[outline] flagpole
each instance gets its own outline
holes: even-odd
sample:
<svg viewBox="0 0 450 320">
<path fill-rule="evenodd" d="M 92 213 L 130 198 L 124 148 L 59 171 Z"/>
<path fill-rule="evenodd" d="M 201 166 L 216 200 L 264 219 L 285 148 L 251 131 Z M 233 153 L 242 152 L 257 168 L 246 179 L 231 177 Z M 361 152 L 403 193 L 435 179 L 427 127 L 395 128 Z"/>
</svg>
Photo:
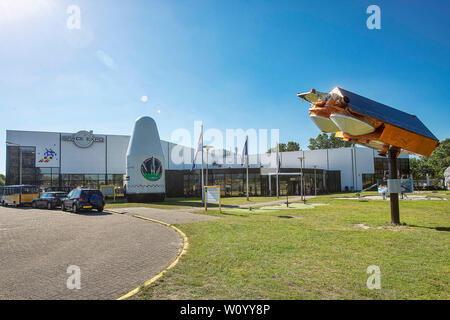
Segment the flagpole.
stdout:
<svg viewBox="0 0 450 320">
<path fill-rule="evenodd" d="M 246 138 L 246 159 L 246 171 L 247 189 L 247 201 L 249 201 L 249 162 L 248 145 L 248 135 Z"/>
<path fill-rule="evenodd" d="M 202 203 L 204 206 L 204 179 L 203 170 L 204 166 L 203 153 L 203 123 L 201 126 L 201 146 L 202 160 L 201 175 L 201 179 L 202 197 Z"/>
<path fill-rule="evenodd" d="M 279 144 L 277 141 L 277 147 L 276 145 L 277 151 L 276 156 L 277 166 L 276 183 L 276 193 L 278 199 L 279 197 L 279 174 L 278 176 L 279 170 Z"/>
</svg>

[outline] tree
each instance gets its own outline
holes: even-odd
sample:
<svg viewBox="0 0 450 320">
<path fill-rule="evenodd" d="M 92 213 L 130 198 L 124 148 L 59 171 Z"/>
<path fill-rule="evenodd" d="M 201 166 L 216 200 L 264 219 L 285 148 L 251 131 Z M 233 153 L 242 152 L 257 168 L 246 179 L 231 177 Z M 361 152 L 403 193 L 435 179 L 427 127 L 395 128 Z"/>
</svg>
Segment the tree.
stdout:
<svg viewBox="0 0 450 320">
<path fill-rule="evenodd" d="M 300 147 L 299 143 L 293 141 L 289 141 L 287 144 L 286 151 L 299 151 L 300 149 Z"/>
<path fill-rule="evenodd" d="M 0 175 L 0 185 L 5 185 L 6 178 L 5 175 L 1 174 Z"/>
<path fill-rule="evenodd" d="M 450 166 L 450 139 L 448 138 L 442 141 L 441 141 L 439 146 L 433 151 L 429 158 L 424 157 L 414 158 L 410 158 L 409 162 L 410 164 L 410 170 L 413 175 L 413 178 L 425 178 L 427 173 L 432 178 L 442 178 L 445 170 L 447 168 Z"/>
<path fill-rule="evenodd" d="M 300 150 L 300 146 L 299 143 L 293 141 L 289 141 L 287 144 L 283 143 L 279 143 L 279 152 L 295 151 L 299 151 Z M 271 148 L 266 152 L 269 153 L 275 152 L 276 149 L 275 148 Z"/>
<path fill-rule="evenodd" d="M 310 150 L 327 149 L 334 148 L 349 147 L 353 144 L 347 141 L 344 141 L 338 138 L 336 138 L 334 133 L 330 134 L 330 136 L 326 133 L 322 133 L 317 136 L 317 138 L 310 138 L 309 141 L 310 143 L 308 147 Z"/>
<path fill-rule="evenodd" d="M 447 169 L 450 165 L 450 139 L 448 138 L 442 141 L 441 141 L 439 146 L 434 150 L 428 159 L 428 161 L 434 172 L 434 178 L 442 178 L 444 174 L 445 169 Z"/>
<path fill-rule="evenodd" d="M 428 173 L 431 177 L 433 174 L 433 170 L 432 168 L 425 157 L 421 157 L 417 158 L 410 157 L 409 161 L 410 167 L 410 171 L 413 176 L 414 179 L 424 179 Z"/>
</svg>

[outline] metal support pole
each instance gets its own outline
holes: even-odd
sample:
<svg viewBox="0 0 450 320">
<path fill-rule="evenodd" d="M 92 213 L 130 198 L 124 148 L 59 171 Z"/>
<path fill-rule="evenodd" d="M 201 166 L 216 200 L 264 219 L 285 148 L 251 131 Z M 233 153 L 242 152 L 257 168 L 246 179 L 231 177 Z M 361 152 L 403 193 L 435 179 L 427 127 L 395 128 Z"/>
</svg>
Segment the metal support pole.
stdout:
<svg viewBox="0 0 450 320">
<path fill-rule="evenodd" d="M 248 202 L 249 200 L 249 171 L 248 166 L 249 166 L 247 162 L 246 175 L 246 198 Z"/>
<path fill-rule="evenodd" d="M 286 203 L 286 207 L 289 207 L 288 194 L 288 183 L 286 183 L 286 199 L 287 199 Z"/>
<path fill-rule="evenodd" d="M 304 201 L 304 184 L 303 167 L 303 158 L 301 161 L 301 200 Z"/>
<path fill-rule="evenodd" d="M 279 197 L 279 180 L 278 173 L 277 171 L 276 178 L 276 195 L 278 199 Z"/>
<path fill-rule="evenodd" d="M 269 196 L 272 196 L 272 191 L 271 180 L 271 176 L 269 173 L 268 178 L 269 193 Z"/>
<path fill-rule="evenodd" d="M 208 186 L 208 163 L 209 153 L 209 149 L 207 148 L 206 166 L 206 177 L 205 186 Z"/>
<path fill-rule="evenodd" d="M 248 146 L 248 135 L 246 138 L 247 149 L 246 160 L 246 198 L 248 202 L 249 200 L 249 163 Z"/>
<path fill-rule="evenodd" d="M 205 201 L 204 186 L 204 157 L 203 138 L 203 123 L 201 126 L 201 153 L 202 157 L 201 168 L 201 191 L 202 201 L 203 205 L 205 205 Z"/>
<path fill-rule="evenodd" d="M 208 187 L 208 171 L 209 153 L 209 149 L 213 148 L 210 146 L 204 146 L 202 142 L 202 168 L 203 168 L 203 150 L 205 149 L 207 150 L 206 165 L 206 175 L 205 180 L 206 180 L 202 186 L 202 189 L 203 201 L 206 202 L 205 196 L 205 192 L 204 190 L 207 185 Z M 203 182 L 203 175 L 202 176 L 202 184 Z M 203 142 L 203 133 L 202 135 L 202 140 Z M 203 169 L 202 169 L 202 173 L 203 173 Z"/>
<path fill-rule="evenodd" d="M 399 208 L 399 197 L 398 193 L 390 193 L 390 197 L 391 219 L 391 223 L 395 225 L 399 225 L 400 223 Z M 397 173 L 397 160 L 398 152 L 399 152 L 398 148 L 392 147 L 389 151 L 389 165 L 390 179 L 396 179 L 398 178 Z"/>
<path fill-rule="evenodd" d="M 316 179 L 317 181 L 316 176 L 316 166 L 314 166 L 314 184 L 315 196 L 317 196 L 317 188 Z"/>
<path fill-rule="evenodd" d="M 279 143 L 277 143 L 276 148 L 277 148 L 276 151 L 277 171 L 276 176 L 276 195 L 278 199 L 279 197 L 279 177 L 280 165 L 279 160 L 280 162 L 279 155 Z"/>
<path fill-rule="evenodd" d="M 22 169 L 23 171 L 22 166 L 23 168 L 22 161 L 23 163 L 22 156 L 22 148 L 23 147 L 19 146 L 20 154 L 20 162 L 19 166 L 20 164 L 19 177 L 19 185 L 22 185 Z"/>
</svg>

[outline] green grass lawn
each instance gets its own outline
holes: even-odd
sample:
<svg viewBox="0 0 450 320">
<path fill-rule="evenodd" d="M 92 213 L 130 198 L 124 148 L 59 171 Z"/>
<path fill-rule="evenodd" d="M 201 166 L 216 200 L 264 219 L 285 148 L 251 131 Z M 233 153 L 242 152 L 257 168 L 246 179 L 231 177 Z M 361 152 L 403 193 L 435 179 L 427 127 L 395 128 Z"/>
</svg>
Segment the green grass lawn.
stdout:
<svg viewBox="0 0 450 320">
<path fill-rule="evenodd" d="M 197 198 L 166 198 L 164 202 L 144 203 L 131 203 L 127 202 L 124 198 L 119 198 L 115 201 L 111 200 L 107 200 L 106 209 L 111 208 L 138 207 L 147 207 L 165 209 L 179 209 L 197 207 L 203 207 L 201 199 Z M 285 200 L 285 197 L 250 197 L 248 202 L 246 197 L 223 197 L 222 200 L 222 205 L 232 205 L 251 204 L 255 204 L 263 202 L 267 202 L 281 200 Z M 217 204 L 210 204 L 209 207 L 217 207 Z"/>
<path fill-rule="evenodd" d="M 170 270 L 159 280 L 145 289 L 135 298 L 146 299 L 450 299 L 450 261 L 450 205 L 448 201 L 400 201 L 401 220 L 408 225 L 394 228 L 389 225 L 389 202 L 378 201 L 336 200 L 329 196 L 322 196 L 309 201 L 329 204 L 310 209 L 260 210 L 255 211 L 228 209 L 221 214 L 216 210 L 209 210 L 208 214 L 219 215 L 221 219 L 178 225 L 188 236 L 190 244 L 189 251 L 174 268 Z M 366 286 L 368 275 L 365 270 L 371 265 L 378 265 L 381 270 L 381 290 L 369 290 Z M 365 229 L 355 227 L 358 223 L 371 228 Z"/>
</svg>

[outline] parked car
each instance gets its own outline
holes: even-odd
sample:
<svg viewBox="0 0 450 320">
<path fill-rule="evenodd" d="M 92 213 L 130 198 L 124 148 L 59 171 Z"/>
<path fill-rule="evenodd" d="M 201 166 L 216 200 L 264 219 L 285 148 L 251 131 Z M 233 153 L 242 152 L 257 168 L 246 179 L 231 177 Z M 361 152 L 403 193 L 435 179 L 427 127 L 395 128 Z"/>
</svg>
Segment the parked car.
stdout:
<svg viewBox="0 0 450 320">
<path fill-rule="evenodd" d="M 39 196 L 39 197 L 32 200 L 32 207 L 35 208 L 46 208 L 50 210 L 55 208 L 57 207 L 61 207 L 62 201 L 62 199 L 66 197 L 68 193 L 62 192 L 46 192 Z"/>
<path fill-rule="evenodd" d="M 96 189 L 84 189 L 78 188 L 71 191 L 62 201 L 61 207 L 63 211 L 69 210 L 73 212 L 78 212 L 85 209 L 97 209 L 97 211 L 102 212 L 104 208 L 105 204 L 105 198 L 101 191 Z"/>
</svg>

